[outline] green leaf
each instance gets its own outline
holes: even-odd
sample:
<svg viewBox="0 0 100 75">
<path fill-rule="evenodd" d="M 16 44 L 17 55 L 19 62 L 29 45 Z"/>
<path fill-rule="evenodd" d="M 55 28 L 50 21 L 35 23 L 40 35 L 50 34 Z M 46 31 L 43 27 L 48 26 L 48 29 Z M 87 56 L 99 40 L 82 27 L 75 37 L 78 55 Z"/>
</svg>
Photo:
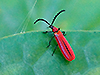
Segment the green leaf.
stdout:
<svg viewBox="0 0 100 75">
<path fill-rule="evenodd" d="M 99 40 L 100 32 L 100 5 L 100 1 L 98 0 L 70 0 L 56 0 L 58 1 L 50 0 L 0 0 L 0 75 L 51 75 L 81 75 L 79 74 L 88 75 L 96 75 L 100 74 L 99 70 L 100 68 L 100 45 L 100 38 Z M 51 55 L 57 43 L 54 39 L 53 40 L 50 47 L 46 48 L 50 39 L 53 35 L 51 33 L 47 34 L 43 34 L 42 31 L 47 30 L 48 25 L 42 22 L 40 22 L 35 25 L 33 23 L 36 19 L 40 18 L 44 18 L 45 19 L 51 23 L 51 22 L 56 13 L 63 9 L 67 10 L 66 11 L 57 17 L 56 21 L 54 22 L 54 26 L 58 27 L 65 31 L 68 30 L 67 35 L 65 36 L 68 41 L 70 44 L 75 54 L 76 58 L 74 61 L 69 62 L 65 59 L 61 53 L 59 48 L 58 47 L 53 57 Z M 21 32 L 27 32 L 25 33 L 19 33 Z M 32 31 L 33 32 L 28 32 L 28 31 Z M 88 30 L 86 31 L 83 30 Z M 94 30 L 92 31 L 89 30 Z"/>
<path fill-rule="evenodd" d="M 66 32 L 67 35 L 65 36 L 68 41 L 70 44 L 74 52 L 76 57 L 75 60 L 74 60 L 70 62 L 65 59 L 61 53 L 59 47 L 57 49 L 53 57 L 52 55 L 51 55 L 55 47 L 56 43 L 55 39 L 53 39 L 50 47 L 48 48 L 45 47 L 48 45 L 49 41 L 52 36 L 52 33 L 44 34 L 41 32 L 32 32 L 22 33 L 14 35 L 7 36 L 1 39 L 0 42 L 0 74 L 3 75 L 40 75 L 81 75 L 79 74 L 88 75 L 95 75 L 100 74 L 99 70 L 100 68 L 100 45 L 100 40 L 99 35 L 100 37 L 100 32 L 85 32 L 81 31 L 77 32 L 71 32 L 70 31 Z"/>
</svg>

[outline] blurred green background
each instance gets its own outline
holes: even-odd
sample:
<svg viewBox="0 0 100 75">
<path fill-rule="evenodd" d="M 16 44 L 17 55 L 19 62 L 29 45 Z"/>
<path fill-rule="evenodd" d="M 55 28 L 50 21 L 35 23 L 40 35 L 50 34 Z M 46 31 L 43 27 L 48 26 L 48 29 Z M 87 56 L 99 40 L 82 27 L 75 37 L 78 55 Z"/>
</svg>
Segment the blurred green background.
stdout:
<svg viewBox="0 0 100 75">
<path fill-rule="evenodd" d="M 98 75 L 100 74 L 99 69 L 100 71 L 100 37 L 100 8 L 100 0 L 14 0 L 0 0 L 0 75 L 35 75 L 85 75 Z M 59 16 L 54 23 L 54 26 L 61 28 L 61 30 L 65 30 L 67 34 L 66 36 L 65 36 L 73 49 L 76 57 L 77 58 L 73 61 L 69 62 L 65 59 L 61 53 L 59 48 L 58 47 L 53 57 L 51 55 L 56 44 L 57 44 L 55 40 L 53 40 L 51 44 L 53 44 L 48 48 L 46 48 L 47 45 L 49 41 L 52 36 L 52 33 L 47 34 L 43 34 L 42 31 L 49 30 L 47 27 L 48 27 L 48 25 L 42 22 L 40 22 L 35 25 L 33 23 L 36 19 L 40 18 L 44 18 L 45 19 L 51 23 L 54 16 L 54 15 L 62 9 L 63 9 L 67 10 L 65 12 L 59 15 Z M 26 33 L 21 33 L 21 32 L 25 32 Z"/>
<path fill-rule="evenodd" d="M 34 26 L 33 23 L 37 18 L 42 18 L 47 19 L 51 24 L 51 22 L 53 18 L 56 13 L 63 9 L 67 10 L 59 16 L 55 22 L 54 25 L 61 28 L 63 30 L 99 30 L 100 28 L 100 1 L 98 0 L 87 0 L 89 1 L 83 0 L 55 0 L 57 1 L 51 0 L 37 0 L 36 4 L 34 6 L 35 0 L 17 0 L 16 1 L 10 0 L 1 0 L 0 3 L 0 37 L 2 37 L 13 34 L 17 31 L 18 32 L 20 32 L 25 24 L 27 24 L 27 27 L 25 31 L 36 31 L 47 30 L 47 26 L 46 24 L 41 22 Z M 32 8 L 33 6 L 34 8 Z M 19 27 L 20 25 L 20 29 Z M 31 10 L 32 9 L 32 12 Z"/>
</svg>

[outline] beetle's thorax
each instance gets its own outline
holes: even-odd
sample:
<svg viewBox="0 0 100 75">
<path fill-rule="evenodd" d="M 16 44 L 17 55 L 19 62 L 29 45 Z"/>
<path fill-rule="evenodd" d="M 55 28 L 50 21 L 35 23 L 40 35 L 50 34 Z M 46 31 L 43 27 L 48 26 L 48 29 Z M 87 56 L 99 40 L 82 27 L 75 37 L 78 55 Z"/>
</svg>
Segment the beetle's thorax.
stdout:
<svg viewBox="0 0 100 75">
<path fill-rule="evenodd" d="M 59 29 L 52 25 L 48 26 L 51 28 L 53 32 L 57 32 L 58 30 Z"/>
<path fill-rule="evenodd" d="M 54 32 L 58 31 L 58 28 L 54 27 L 53 27 L 52 31 Z"/>
</svg>

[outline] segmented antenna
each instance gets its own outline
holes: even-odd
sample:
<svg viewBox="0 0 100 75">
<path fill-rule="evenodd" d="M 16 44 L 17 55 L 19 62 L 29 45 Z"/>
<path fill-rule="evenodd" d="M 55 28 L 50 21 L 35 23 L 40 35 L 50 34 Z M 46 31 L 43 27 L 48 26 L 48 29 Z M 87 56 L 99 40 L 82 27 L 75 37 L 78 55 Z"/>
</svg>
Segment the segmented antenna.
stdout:
<svg viewBox="0 0 100 75">
<path fill-rule="evenodd" d="M 37 19 L 34 23 L 34 24 L 39 21 L 43 21 L 47 23 L 49 25 L 51 24 L 47 21 L 43 19 Z"/>
<path fill-rule="evenodd" d="M 66 10 L 61 10 L 58 14 L 57 12 L 57 16 L 56 14 L 51 24 L 52 25 L 59 14 L 65 11 Z"/>
<path fill-rule="evenodd" d="M 66 10 L 61 10 L 58 14 L 57 12 L 57 16 L 56 14 L 54 18 L 53 19 L 53 20 L 51 24 L 47 21 L 43 19 L 37 19 L 34 23 L 34 24 L 39 21 L 43 21 L 47 23 L 48 25 L 52 26 L 52 25 L 59 14 L 65 11 Z"/>
</svg>

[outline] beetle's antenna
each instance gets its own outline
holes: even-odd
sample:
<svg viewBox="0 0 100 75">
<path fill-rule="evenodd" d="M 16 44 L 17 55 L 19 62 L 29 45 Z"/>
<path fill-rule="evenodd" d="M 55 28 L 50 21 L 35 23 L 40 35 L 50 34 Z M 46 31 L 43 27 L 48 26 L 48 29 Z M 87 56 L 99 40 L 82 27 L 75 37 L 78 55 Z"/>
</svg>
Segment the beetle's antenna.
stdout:
<svg viewBox="0 0 100 75">
<path fill-rule="evenodd" d="M 52 25 L 59 14 L 65 11 L 66 10 L 61 10 L 60 12 L 56 14 L 51 24 L 51 25 L 50 24 L 49 22 L 43 19 L 37 19 L 34 23 L 34 24 L 39 21 L 43 21 L 47 23 L 47 24 L 51 26 L 52 26 Z"/>
<path fill-rule="evenodd" d="M 34 23 L 34 24 L 39 21 L 43 21 L 47 23 L 49 25 L 51 24 L 47 21 L 43 19 L 37 19 Z"/>
<path fill-rule="evenodd" d="M 65 11 L 66 10 L 61 10 L 60 12 L 56 14 L 51 24 L 52 25 L 59 14 Z"/>
</svg>

